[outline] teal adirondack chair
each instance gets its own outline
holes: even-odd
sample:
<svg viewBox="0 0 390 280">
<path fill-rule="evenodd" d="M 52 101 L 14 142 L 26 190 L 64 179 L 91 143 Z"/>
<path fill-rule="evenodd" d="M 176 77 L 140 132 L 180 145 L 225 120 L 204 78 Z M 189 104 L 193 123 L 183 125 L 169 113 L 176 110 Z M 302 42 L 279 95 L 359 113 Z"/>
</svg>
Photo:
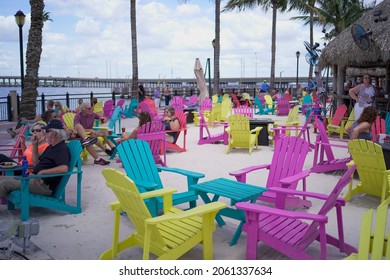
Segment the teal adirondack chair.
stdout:
<svg viewBox="0 0 390 280">
<path fill-rule="evenodd" d="M 138 99 L 132 98 L 129 105 L 125 105 L 124 112 L 124 116 L 128 118 L 131 118 L 135 116 L 138 116 L 138 111 L 137 113 L 138 105 Z"/>
<path fill-rule="evenodd" d="M 117 149 L 124 168 L 128 177 L 134 181 L 139 189 L 140 192 L 142 193 L 163 188 L 163 184 L 160 178 L 159 172 L 164 171 L 173 172 L 187 177 L 187 191 L 173 194 L 173 205 L 177 205 L 189 202 L 191 208 L 196 207 L 196 201 L 198 197 L 194 191 L 190 190 L 190 186 L 197 183 L 199 179 L 204 177 L 204 174 L 186 170 L 161 166 L 157 166 L 148 143 L 138 139 L 130 139 L 118 145 Z M 163 205 L 161 197 L 146 199 L 145 202 L 153 216 L 157 216 L 158 210 L 163 209 Z"/>
<path fill-rule="evenodd" d="M 68 145 L 71 154 L 68 172 L 63 174 L 38 175 L 31 175 L 27 177 L 14 177 L 21 181 L 21 189 L 10 192 L 7 196 L 8 206 L 8 210 L 13 210 L 16 206 L 21 209 L 21 220 L 25 221 L 29 219 L 29 208 L 32 206 L 47 208 L 76 214 L 81 213 L 81 191 L 82 175 L 80 154 L 82 150 L 82 148 L 79 140 L 69 141 Z M 62 175 L 62 179 L 56 189 L 51 196 L 46 196 L 29 193 L 28 188 L 30 179 L 35 178 L 43 178 L 57 176 Z M 74 205 L 68 204 L 65 200 L 65 191 L 71 175 L 77 175 L 76 198 L 76 204 Z"/>
<path fill-rule="evenodd" d="M 264 108 L 262 103 L 260 99 L 256 96 L 255 99 L 255 106 L 259 109 L 257 113 L 256 111 L 255 114 L 259 115 L 263 115 L 272 114 L 274 113 L 274 109 Z"/>
</svg>

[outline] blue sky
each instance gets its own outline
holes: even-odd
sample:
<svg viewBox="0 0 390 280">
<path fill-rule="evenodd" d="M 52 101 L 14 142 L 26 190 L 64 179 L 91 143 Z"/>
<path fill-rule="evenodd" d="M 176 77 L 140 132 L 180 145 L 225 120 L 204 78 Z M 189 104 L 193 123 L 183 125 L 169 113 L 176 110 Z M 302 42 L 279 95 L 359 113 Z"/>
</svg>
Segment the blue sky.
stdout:
<svg viewBox="0 0 390 280">
<path fill-rule="evenodd" d="M 43 49 L 39 74 L 43 76 L 53 76 L 127 78 L 132 76 L 129 4 L 129 0 L 45 0 L 45 10 L 51 13 L 52 22 L 45 23 L 43 34 Z M 214 56 L 211 42 L 214 37 L 214 2 L 205 0 L 192 0 L 185 4 L 181 1 L 157 1 L 137 0 L 138 57 L 140 78 L 194 78 L 193 69 L 196 57 L 200 58 L 204 68 L 207 58 Z M 266 13 L 260 8 L 243 12 L 230 12 L 221 14 L 221 46 L 220 71 L 221 77 L 268 77 L 270 73 L 271 49 L 271 11 Z M 306 52 L 302 42 L 309 39 L 308 27 L 299 22 L 289 20 L 293 14 L 278 14 L 275 76 L 296 76 L 296 51 L 300 51 L 299 75 L 308 76 L 308 66 L 304 57 Z M 1 0 L 0 5 L 0 75 L 19 75 L 20 71 L 18 29 L 13 16 L 20 8 L 26 15 L 26 22 L 23 28 L 24 46 L 25 52 L 30 24 L 30 8 L 28 0 Z M 322 32 L 316 27 L 315 40 L 321 42 Z M 221 1 L 223 6 L 227 1 Z"/>
</svg>

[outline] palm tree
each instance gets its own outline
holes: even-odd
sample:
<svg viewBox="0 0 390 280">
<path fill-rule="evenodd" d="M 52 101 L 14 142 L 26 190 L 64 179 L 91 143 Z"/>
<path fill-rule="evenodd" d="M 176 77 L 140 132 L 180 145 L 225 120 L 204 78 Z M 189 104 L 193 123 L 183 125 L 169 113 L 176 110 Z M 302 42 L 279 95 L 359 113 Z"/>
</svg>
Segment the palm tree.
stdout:
<svg viewBox="0 0 390 280">
<path fill-rule="evenodd" d="M 136 1 L 134 0 L 130 0 L 130 14 L 131 32 L 132 54 L 132 97 L 138 99 L 138 67 L 137 36 L 136 15 Z"/>
<path fill-rule="evenodd" d="M 42 50 L 42 33 L 44 22 L 44 0 L 30 0 L 31 12 L 31 24 L 28 39 L 26 55 L 26 70 L 21 98 L 20 109 L 20 117 L 33 118 L 36 114 L 36 101 L 38 94 L 37 90 L 39 83 L 39 68 Z M 46 21 L 49 18 L 47 13 Z"/>
<path fill-rule="evenodd" d="M 247 8 L 252 9 L 260 5 L 266 13 L 272 7 L 272 32 L 271 53 L 271 64 L 270 83 L 270 87 L 273 88 L 275 83 L 275 67 L 276 45 L 276 33 L 277 11 L 283 12 L 287 9 L 287 5 L 288 1 L 286 0 L 229 0 L 225 7 L 224 7 L 223 11 L 228 11 L 232 10 L 237 9 L 241 12 Z"/>
</svg>

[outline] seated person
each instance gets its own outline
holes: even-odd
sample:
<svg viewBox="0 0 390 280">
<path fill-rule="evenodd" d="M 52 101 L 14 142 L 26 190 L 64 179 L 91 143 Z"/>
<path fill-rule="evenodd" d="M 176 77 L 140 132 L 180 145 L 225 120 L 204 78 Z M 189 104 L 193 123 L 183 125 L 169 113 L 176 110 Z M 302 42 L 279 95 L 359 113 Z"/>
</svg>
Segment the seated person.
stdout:
<svg viewBox="0 0 390 280">
<path fill-rule="evenodd" d="M 365 108 L 364 109 L 361 115 L 357 121 L 352 124 L 349 131 L 351 131 L 350 136 L 351 139 L 363 139 L 367 140 L 372 141 L 371 125 L 376 119 L 378 115 L 378 114 L 377 110 L 373 107 L 369 106 Z"/>
<path fill-rule="evenodd" d="M 179 134 L 178 130 L 180 129 L 180 124 L 179 120 L 175 117 L 174 116 L 174 108 L 171 106 L 167 106 L 164 111 L 164 116 L 162 120 L 163 125 L 164 124 L 166 132 L 167 130 L 171 131 L 166 133 L 166 141 L 170 143 L 176 143 Z"/>
<path fill-rule="evenodd" d="M 112 155 L 112 149 L 116 147 L 111 141 L 106 138 L 107 130 L 101 130 L 97 131 L 93 129 L 93 127 L 95 120 L 100 120 L 105 123 L 106 118 L 102 117 L 92 111 L 91 103 L 85 102 L 81 105 L 81 112 L 76 115 L 74 119 L 74 129 L 81 138 L 83 139 L 82 144 L 84 146 L 94 159 L 94 164 L 107 165 L 111 162 L 105 160 L 98 156 L 94 148 L 94 147 L 90 144 L 94 142 L 100 148 L 108 155 Z M 98 136 L 102 136 L 105 142 L 109 145 L 110 149 L 106 148 L 101 141 L 97 139 Z M 90 135 L 90 137 L 87 136 L 87 131 Z"/>
<path fill-rule="evenodd" d="M 57 118 L 59 119 L 64 113 L 64 111 L 61 103 L 57 101 L 54 104 L 54 111 L 56 115 L 56 119 Z"/>
<path fill-rule="evenodd" d="M 34 166 L 32 173 L 40 175 L 64 173 L 68 172 L 68 165 L 70 161 L 70 153 L 69 149 L 65 143 L 67 136 L 62 123 L 58 120 L 53 120 L 41 128 L 46 131 L 46 139 L 49 145 L 40 156 L 38 150 L 39 137 L 35 133 L 31 138 L 31 143 L 33 147 L 32 151 L 32 159 Z M 61 180 L 61 176 L 54 176 L 56 177 L 40 178 L 30 179 L 29 190 L 32 193 L 43 195 L 51 195 Z M 5 197 L 10 192 L 21 188 L 21 181 L 13 178 L 13 176 L 0 176 L 0 198 Z"/>
<path fill-rule="evenodd" d="M 79 113 L 81 110 L 81 105 L 83 104 L 83 100 L 84 99 L 80 98 L 78 100 L 78 106 L 75 110 L 76 113 Z"/>
<path fill-rule="evenodd" d="M 129 134 L 125 132 L 122 133 L 121 138 L 117 139 L 116 140 L 117 143 L 120 143 L 129 139 L 136 139 L 137 137 L 138 129 L 143 125 L 149 122 L 151 122 L 151 117 L 149 113 L 144 111 L 139 114 L 139 122 L 138 127 L 137 127 L 133 130 L 131 134 Z"/>
<path fill-rule="evenodd" d="M 47 147 L 49 145 L 46 140 L 45 135 L 45 131 L 41 128 L 46 125 L 46 123 L 42 121 L 38 121 L 40 122 L 35 123 L 30 130 L 30 131 L 32 135 L 33 136 L 37 137 L 38 141 L 38 153 L 40 156 Z M 33 151 L 33 145 L 30 143 L 27 147 L 26 144 L 26 137 L 23 135 L 21 135 L 20 141 L 23 154 L 26 158 L 28 162 L 29 165 L 33 165 L 32 155 Z M 0 163 L 5 162 L 13 162 L 17 163 L 16 161 L 3 154 L 0 154 Z M 20 170 L 14 172 L 14 175 L 18 176 L 22 174 Z M 19 164 L 23 163 L 22 162 L 22 159 L 20 159 Z"/>
</svg>

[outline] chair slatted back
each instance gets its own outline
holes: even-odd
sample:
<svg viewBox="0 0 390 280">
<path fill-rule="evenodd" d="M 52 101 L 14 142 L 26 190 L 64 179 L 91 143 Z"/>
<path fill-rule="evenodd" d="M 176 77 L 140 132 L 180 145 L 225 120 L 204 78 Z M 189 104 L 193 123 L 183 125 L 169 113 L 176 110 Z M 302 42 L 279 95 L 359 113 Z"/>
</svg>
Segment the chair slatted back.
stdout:
<svg viewBox="0 0 390 280">
<path fill-rule="evenodd" d="M 379 116 L 378 116 L 374 122 L 372 123 L 371 128 L 372 137 L 372 141 L 376 142 L 380 134 L 386 134 L 386 129 L 385 120 Z"/>
<path fill-rule="evenodd" d="M 166 164 L 166 156 L 165 133 L 165 128 L 161 121 L 152 121 L 145 124 L 138 128 L 137 139 L 146 141 L 149 145 L 156 164 L 162 164 L 164 167 Z M 161 159 L 160 155 L 161 147 L 163 152 L 163 159 Z"/>
</svg>

